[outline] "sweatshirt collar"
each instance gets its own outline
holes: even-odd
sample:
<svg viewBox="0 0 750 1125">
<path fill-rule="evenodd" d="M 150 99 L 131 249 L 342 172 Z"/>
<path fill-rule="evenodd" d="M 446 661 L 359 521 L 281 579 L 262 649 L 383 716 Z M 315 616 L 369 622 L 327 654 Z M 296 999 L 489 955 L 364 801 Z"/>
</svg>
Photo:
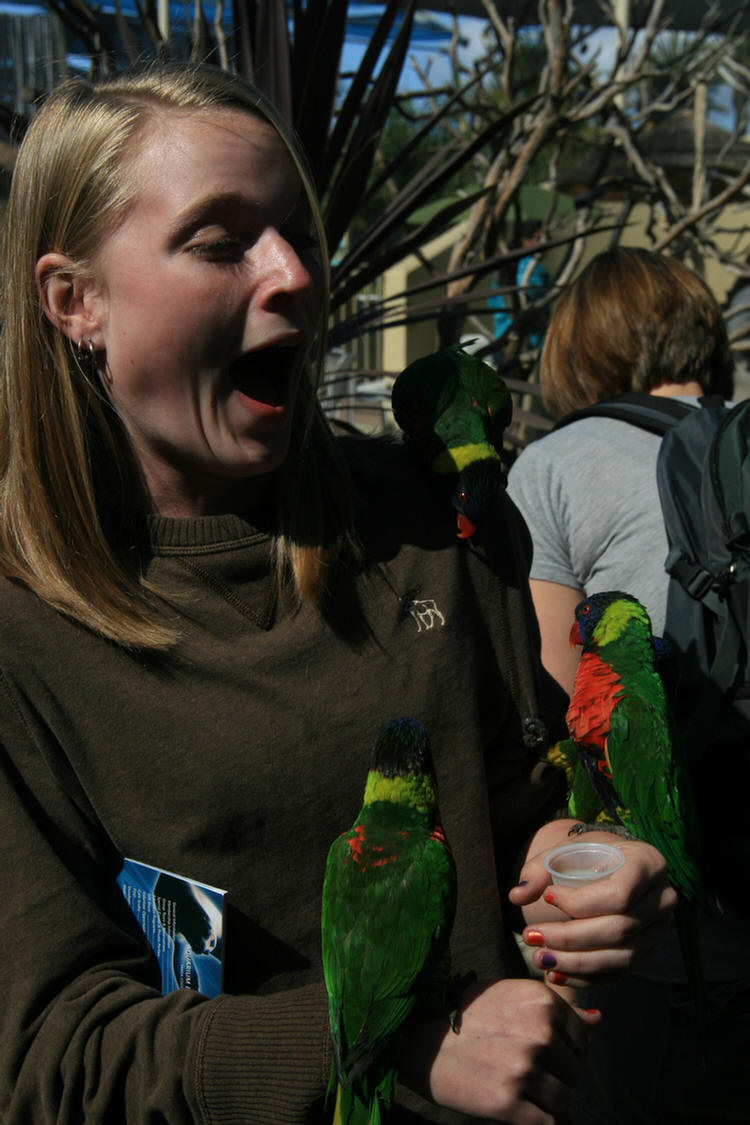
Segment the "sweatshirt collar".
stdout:
<svg viewBox="0 0 750 1125">
<path fill-rule="evenodd" d="M 268 541 L 272 535 L 271 527 L 258 526 L 237 515 L 227 514 L 194 518 L 172 518 L 157 516 L 148 516 L 146 522 L 149 547 L 154 554 L 161 555 L 198 552 L 202 553 L 211 548 L 235 547 Z"/>
</svg>

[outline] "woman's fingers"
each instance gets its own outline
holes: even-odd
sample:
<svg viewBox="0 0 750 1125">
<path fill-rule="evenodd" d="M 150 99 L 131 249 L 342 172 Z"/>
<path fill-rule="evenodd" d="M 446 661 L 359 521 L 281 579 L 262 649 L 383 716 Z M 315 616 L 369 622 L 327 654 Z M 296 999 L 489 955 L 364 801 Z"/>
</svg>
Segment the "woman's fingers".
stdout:
<svg viewBox="0 0 750 1125">
<path fill-rule="evenodd" d="M 659 922 L 645 928 L 639 928 L 625 944 L 610 944 L 609 939 L 620 930 L 618 925 L 610 925 L 608 919 L 597 919 L 598 926 L 592 927 L 588 923 L 577 932 L 583 936 L 570 933 L 573 922 L 528 929 L 524 932 L 525 943 L 534 950 L 532 961 L 537 969 L 548 974 L 549 982 L 556 985 L 566 984 L 576 988 L 583 987 L 595 980 L 600 983 L 621 975 L 647 960 L 653 949 L 664 937 L 667 924 Z M 581 942 L 589 948 L 576 948 Z M 560 937 L 560 927 L 567 931 Z"/>
<path fill-rule="evenodd" d="M 641 842 L 625 841 L 626 862 L 616 874 L 582 887 L 547 885 L 542 894 L 546 912 L 538 915 L 540 920 L 525 927 L 522 935 L 526 945 L 534 950 L 533 964 L 547 974 L 550 984 L 579 987 L 621 975 L 646 959 L 667 931 L 678 896 L 667 880 L 665 860 L 655 849 Z"/>
<path fill-rule="evenodd" d="M 576 1010 L 538 981 L 506 980 L 467 988 L 459 1034 L 413 1021 L 402 1054 L 400 1077 L 415 1089 L 428 1094 L 438 1104 L 483 1118 L 521 1125 L 546 1125 L 563 1112 L 568 1102 L 570 1086 L 577 1080 L 592 1032 L 601 1016 Z"/>
</svg>

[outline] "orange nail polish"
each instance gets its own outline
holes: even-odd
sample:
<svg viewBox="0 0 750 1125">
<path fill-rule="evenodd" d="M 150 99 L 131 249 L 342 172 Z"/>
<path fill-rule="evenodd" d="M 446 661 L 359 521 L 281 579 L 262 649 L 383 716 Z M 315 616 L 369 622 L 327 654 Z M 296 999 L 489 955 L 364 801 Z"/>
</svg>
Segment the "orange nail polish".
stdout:
<svg viewBox="0 0 750 1125">
<path fill-rule="evenodd" d="M 556 984 L 561 986 L 567 984 L 567 977 L 563 974 L 553 970 L 548 972 L 547 976 L 551 983 Z"/>
<path fill-rule="evenodd" d="M 556 905 L 555 897 L 552 891 L 547 891 L 544 896 L 544 901 L 551 905 Z"/>
<path fill-rule="evenodd" d="M 528 931 L 524 940 L 527 945 L 532 946 L 543 946 L 545 943 L 543 934 L 537 930 L 533 929 Z"/>
</svg>

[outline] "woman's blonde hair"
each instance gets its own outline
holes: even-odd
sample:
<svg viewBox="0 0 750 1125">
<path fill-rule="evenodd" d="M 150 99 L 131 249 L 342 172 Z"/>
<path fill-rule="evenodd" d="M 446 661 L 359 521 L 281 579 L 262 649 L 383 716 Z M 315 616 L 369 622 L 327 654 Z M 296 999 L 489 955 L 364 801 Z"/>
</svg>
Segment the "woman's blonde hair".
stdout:
<svg viewBox="0 0 750 1125">
<path fill-rule="evenodd" d="M 237 77 L 211 67 L 160 66 L 121 75 L 99 85 L 72 79 L 51 93 L 34 116 L 18 154 L 7 211 L 0 348 L 0 573 L 26 584 L 53 607 L 124 646 L 158 650 L 169 646 L 174 635 L 160 618 L 149 585 L 127 564 L 127 534 L 135 473 L 133 458 L 119 422 L 90 366 L 45 316 L 35 285 L 35 264 L 49 251 L 65 254 L 73 271 L 82 269 L 133 203 L 133 189 L 122 170 L 153 113 L 165 109 L 232 109 L 262 116 L 277 130 L 298 168 L 320 247 L 324 289 L 319 328 L 293 418 L 290 451 L 277 475 L 276 563 L 280 580 L 291 573 L 300 598 L 317 603 L 322 598 L 328 569 L 349 537 L 346 475 L 315 393 L 323 365 L 328 286 L 326 238 L 315 193 L 304 159 L 285 123 L 262 95 Z"/>
<path fill-rule="evenodd" d="M 725 323 L 717 302 L 701 277 L 673 258 L 642 249 L 617 247 L 596 255 L 563 294 L 555 308 L 546 335 L 541 361 L 540 379 L 545 404 L 556 417 L 601 400 L 630 391 L 650 391 L 664 384 L 698 381 L 704 393 L 715 393 L 731 399 L 733 388 L 733 365 Z"/>
</svg>

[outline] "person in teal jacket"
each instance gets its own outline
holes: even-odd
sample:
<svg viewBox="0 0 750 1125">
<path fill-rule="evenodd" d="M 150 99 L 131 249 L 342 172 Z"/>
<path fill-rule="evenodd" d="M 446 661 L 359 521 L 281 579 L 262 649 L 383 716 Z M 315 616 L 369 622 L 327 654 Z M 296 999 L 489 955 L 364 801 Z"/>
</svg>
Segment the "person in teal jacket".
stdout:
<svg viewBox="0 0 750 1125">
<path fill-rule="evenodd" d="M 551 276 L 534 251 L 539 239 L 539 229 L 536 223 L 525 223 L 522 227 L 522 246 L 530 251 L 518 259 L 515 275 L 516 294 L 510 293 L 496 281 L 492 287 L 498 291 L 488 299 L 488 305 L 493 311 L 493 330 L 496 344 L 507 345 L 507 336 L 519 311 L 525 309 L 541 300 L 551 288 L 552 282 Z M 549 315 L 542 308 L 535 319 L 534 326 L 525 334 L 529 348 L 540 348 L 545 340 L 542 324 L 546 324 Z M 514 305 L 517 300 L 519 309 L 515 310 Z"/>
</svg>

